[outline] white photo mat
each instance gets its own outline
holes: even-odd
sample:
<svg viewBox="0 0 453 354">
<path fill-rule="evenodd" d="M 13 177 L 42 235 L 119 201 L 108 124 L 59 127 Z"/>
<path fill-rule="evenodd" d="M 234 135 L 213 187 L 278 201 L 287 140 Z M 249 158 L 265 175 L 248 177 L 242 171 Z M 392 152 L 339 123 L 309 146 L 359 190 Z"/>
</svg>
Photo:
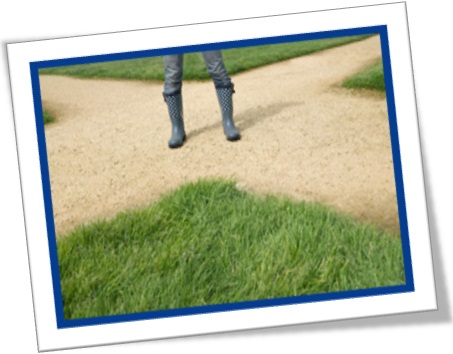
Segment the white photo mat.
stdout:
<svg viewBox="0 0 453 354">
<path fill-rule="evenodd" d="M 126 32 L 8 44 L 8 54 L 21 179 L 34 307 L 39 351 L 156 339 L 236 330 L 268 327 L 422 311 L 436 310 L 436 302 L 417 117 L 409 39 L 405 3 L 389 4 L 199 24 L 142 30 L 133 30 Z M 51 261 L 54 257 L 52 246 L 52 222 L 44 198 L 49 192 L 42 178 L 46 160 L 42 153 L 46 147 L 39 143 L 35 102 L 39 87 L 31 79 L 41 63 L 68 59 L 129 53 L 193 46 L 200 48 L 207 44 L 221 46 L 246 40 L 257 41 L 261 39 L 300 35 L 304 38 L 317 33 L 326 37 L 340 33 L 360 34 L 370 28 L 380 33 L 384 59 L 388 54 L 387 78 L 391 77 L 392 89 L 387 88 L 387 99 L 390 103 L 388 119 L 395 121 L 393 136 L 397 142 L 397 151 L 401 160 L 400 175 L 395 171 L 402 194 L 398 195 L 400 206 L 400 220 L 404 244 L 406 273 L 409 277 L 406 286 L 379 291 L 325 296 L 308 301 L 278 302 L 247 306 L 211 308 L 207 311 L 163 316 L 127 317 L 97 322 L 86 321 L 72 325 L 64 321 L 55 302 L 55 287 L 58 264 Z"/>
</svg>

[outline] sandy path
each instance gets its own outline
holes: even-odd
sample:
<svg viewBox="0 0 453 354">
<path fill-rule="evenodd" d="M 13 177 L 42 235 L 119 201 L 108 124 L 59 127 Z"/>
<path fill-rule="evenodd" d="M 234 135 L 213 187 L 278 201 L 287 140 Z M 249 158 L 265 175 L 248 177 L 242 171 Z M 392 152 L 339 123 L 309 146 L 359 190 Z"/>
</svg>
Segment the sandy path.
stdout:
<svg viewBox="0 0 453 354">
<path fill-rule="evenodd" d="M 59 236 L 78 224 L 102 217 L 111 217 L 119 211 L 147 205 L 184 182 L 202 177 L 222 176 L 235 178 L 243 188 L 260 193 L 281 193 L 299 199 L 320 201 L 357 218 L 378 224 L 387 229 L 399 232 L 399 226 L 386 102 L 383 95 L 359 94 L 337 87 L 342 80 L 365 67 L 380 57 L 379 37 L 247 72 L 233 77 L 236 89 L 234 97 L 235 120 L 243 137 L 241 141 L 233 143 L 226 141 L 223 134 L 219 109 L 212 83 L 184 83 L 183 92 L 185 119 L 188 141 L 181 149 L 172 150 L 167 147 L 171 127 L 159 83 L 106 80 L 86 80 L 54 76 L 40 76 L 43 106 L 57 116 L 58 122 L 45 126 L 56 231 Z"/>
</svg>

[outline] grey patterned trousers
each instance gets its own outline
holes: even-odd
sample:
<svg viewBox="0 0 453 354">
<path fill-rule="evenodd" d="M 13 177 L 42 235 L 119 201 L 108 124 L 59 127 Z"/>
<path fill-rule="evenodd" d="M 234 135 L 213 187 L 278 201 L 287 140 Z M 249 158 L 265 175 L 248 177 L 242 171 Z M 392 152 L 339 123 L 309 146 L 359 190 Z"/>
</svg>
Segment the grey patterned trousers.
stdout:
<svg viewBox="0 0 453 354">
<path fill-rule="evenodd" d="M 184 58 L 183 54 L 177 54 L 175 55 L 168 55 L 164 56 L 165 79 L 164 90 L 163 92 L 164 96 L 172 95 L 181 93 L 183 74 L 183 62 Z M 203 57 L 207 70 L 212 79 L 216 89 L 221 88 L 232 88 L 233 84 L 224 66 L 222 54 L 220 50 L 216 50 L 214 51 L 207 51 L 201 53 Z"/>
</svg>

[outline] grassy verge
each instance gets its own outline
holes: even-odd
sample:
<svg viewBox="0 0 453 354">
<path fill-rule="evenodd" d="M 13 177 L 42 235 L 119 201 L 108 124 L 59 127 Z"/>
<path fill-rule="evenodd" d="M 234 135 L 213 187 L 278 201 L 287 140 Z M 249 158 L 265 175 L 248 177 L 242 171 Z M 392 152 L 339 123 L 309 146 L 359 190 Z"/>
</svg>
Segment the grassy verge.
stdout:
<svg viewBox="0 0 453 354">
<path fill-rule="evenodd" d="M 353 36 L 316 40 L 258 46 L 224 50 L 223 54 L 226 67 L 230 75 L 289 59 L 368 38 L 370 35 Z M 66 75 L 87 78 L 105 78 L 151 80 L 164 81 L 164 73 L 162 57 L 143 58 L 88 64 L 41 69 L 40 74 Z M 184 56 L 184 80 L 205 80 L 209 79 L 202 57 L 197 53 L 189 53 Z"/>
<path fill-rule="evenodd" d="M 385 92 L 385 83 L 384 76 L 382 58 L 375 63 L 364 70 L 349 78 L 343 82 L 343 86 L 347 88 L 364 89 L 370 89 Z"/>
<path fill-rule="evenodd" d="M 44 125 L 45 124 L 46 124 L 54 122 L 55 120 L 54 116 L 44 109 L 43 112 Z"/>
<path fill-rule="evenodd" d="M 405 282 L 400 238 L 342 216 L 322 206 L 273 197 L 261 197 L 238 190 L 233 182 L 220 180 L 209 181 L 201 180 L 196 183 L 187 184 L 145 209 L 121 213 L 115 219 L 82 226 L 57 241 L 65 319 L 72 319 L 214 304 L 395 285 Z"/>
</svg>

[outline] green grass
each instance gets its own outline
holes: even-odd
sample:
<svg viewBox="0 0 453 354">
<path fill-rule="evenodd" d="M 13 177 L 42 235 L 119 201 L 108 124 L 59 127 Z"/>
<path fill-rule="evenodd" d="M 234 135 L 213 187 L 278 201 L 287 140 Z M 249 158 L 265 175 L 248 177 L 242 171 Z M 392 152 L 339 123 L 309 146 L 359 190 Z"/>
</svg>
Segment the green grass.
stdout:
<svg viewBox="0 0 453 354">
<path fill-rule="evenodd" d="M 362 89 L 369 89 L 381 91 L 385 92 L 385 81 L 384 76 L 382 58 L 375 63 L 364 70 L 358 73 L 352 77 L 344 81 L 343 86 L 347 88 Z"/>
<path fill-rule="evenodd" d="M 222 50 L 227 71 L 232 75 L 277 62 L 313 53 L 322 50 L 369 38 L 369 34 L 360 36 L 352 36 L 318 40 L 305 41 L 231 49 Z M 163 60 L 161 56 L 144 58 L 79 65 L 40 69 L 39 74 L 46 74 L 65 75 L 86 78 L 105 78 L 124 79 L 153 80 L 164 81 L 164 75 Z M 208 80 L 209 76 L 200 53 L 189 53 L 184 56 L 184 80 Z"/>
<path fill-rule="evenodd" d="M 120 213 L 111 221 L 101 220 L 78 228 L 57 240 L 58 253 L 65 319 L 73 319 L 254 300 L 405 284 L 400 236 L 390 234 L 371 226 L 364 225 L 330 210 L 323 206 L 269 196 L 261 197 L 236 189 L 234 182 L 221 180 L 200 180 L 185 185 L 144 209 Z"/>
<path fill-rule="evenodd" d="M 54 116 L 44 109 L 43 112 L 44 125 L 45 124 L 46 124 L 54 122 L 55 120 Z"/>
</svg>

